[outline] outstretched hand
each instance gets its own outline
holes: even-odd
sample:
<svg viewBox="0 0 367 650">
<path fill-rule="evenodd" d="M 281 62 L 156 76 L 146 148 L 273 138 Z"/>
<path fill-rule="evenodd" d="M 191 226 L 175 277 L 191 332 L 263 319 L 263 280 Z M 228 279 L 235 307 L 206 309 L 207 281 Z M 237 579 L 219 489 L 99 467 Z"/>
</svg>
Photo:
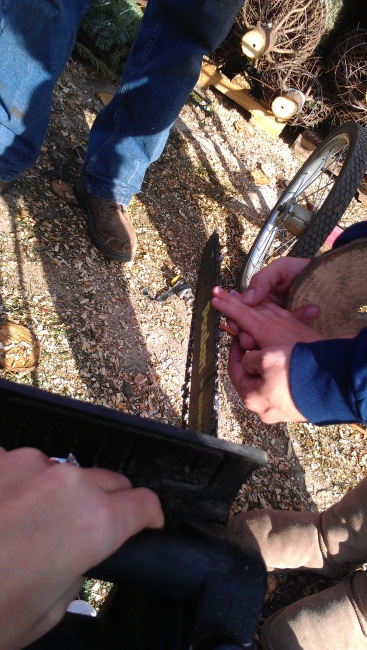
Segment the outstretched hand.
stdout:
<svg viewBox="0 0 367 650">
<path fill-rule="evenodd" d="M 212 301 L 213 307 L 219 311 L 235 324 L 241 346 L 244 351 L 280 345 L 293 345 L 298 341 L 309 342 L 324 338 L 298 319 L 296 315 L 281 307 L 270 300 L 265 300 L 255 307 L 250 307 L 242 301 L 241 296 L 229 293 L 220 287 L 214 287 L 213 292 L 213 297 Z"/>
<path fill-rule="evenodd" d="M 237 326 L 238 335 L 234 337 L 231 347 L 228 366 L 229 377 L 246 407 L 258 414 L 263 422 L 272 423 L 288 421 L 300 422 L 306 420 L 296 407 L 291 394 L 289 372 L 292 349 L 297 342 L 312 342 L 324 338 L 299 320 L 291 313 L 268 299 L 256 307 L 250 307 L 241 301 L 241 296 L 232 295 L 219 287 L 214 287 L 212 305 Z"/>
<path fill-rule="evenodd" d="M 102 469 L 84 469 L 68 464 L 54 464 L 38 450 L 25 448 L 8 452 L 0 447 L 0 565 L 1 577 L 0 610 L 0 650 L 19 650 L 42 636 L 60 621 L 68 605 L 80 590 L 85 572 L 109 556 L 130 537 L 146 527 L 163 527 L 163 515 L 158 498 L 153 492 L 144 488 L 133 489 L 128 479 L 120 474 Z"/>
<path fill-rule="evenodd" d="M 285 307 L 286 303 L 287 294 L 295 278 L 306 268 L 310 261 L 309 259 L 298 258 L 285 256 L 281 257 L 264 267 L 252 277 L 247 288 L 242 294 L 238 294 L 242 302 L 249 306 L 254 307 L 261 304 L 265 301 L 273 303 L 280 306 Z M 302 307 L 291 313 L 300 321 L 304 323 L 309 323 L 312 319 L 316 317 L 319 311 L 316 305 L 310 304 Z M 236 332 L 239 331 L 234 322 L 228 319 L 228 324 L 231 330 Z"/>
</svg>

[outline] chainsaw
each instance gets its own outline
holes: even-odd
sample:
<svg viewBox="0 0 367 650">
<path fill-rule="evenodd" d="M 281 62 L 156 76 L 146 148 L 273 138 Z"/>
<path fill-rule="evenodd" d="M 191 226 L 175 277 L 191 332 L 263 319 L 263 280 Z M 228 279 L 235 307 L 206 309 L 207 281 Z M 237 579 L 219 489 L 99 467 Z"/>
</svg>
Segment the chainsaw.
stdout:
<svg viewBox="0 0 367 650">
<path fill-rule="evenodd" d="M 68 613 L 60 625 L 64 634 L 65 626 L 71 625 L 73 636 L 83 641 L 86 634 L 103 650 L 117 650 L 123 638 L 130 650 L 230 650 L 237 648 L 251 648 L 265 593 L 266 573 L 262 558 L 256 550 L 243 548 L 227 528 L 229 510 L 242 485 L 252 472 L 267 463 L 266 453 L 255 448 L 231 443 L 217 438 L 218 412 L 218 379 L 220 331 L 219 316 L 211 305 L 212 287 L 220 283 L 220 255 L 218 234 L 214 233 L 205 245 L 199 270 L 188 350 L 181 428 L 168 425 L 60 396 L 28 386 L 0 379 L 0 445 L 8 450 L 24 446 L 35 447 L 60 461 L 73 457 L 81 467 L 102 467 L 125 474 L 134 487 L 146 486 L 158 494 L 165 517 L 165 530 L 146 530 L 127 541 L 116 553 L 96 567 L 91 567 L 86 576 L 115 584 L 100 613 L 94 619 Z"/>
</svg>

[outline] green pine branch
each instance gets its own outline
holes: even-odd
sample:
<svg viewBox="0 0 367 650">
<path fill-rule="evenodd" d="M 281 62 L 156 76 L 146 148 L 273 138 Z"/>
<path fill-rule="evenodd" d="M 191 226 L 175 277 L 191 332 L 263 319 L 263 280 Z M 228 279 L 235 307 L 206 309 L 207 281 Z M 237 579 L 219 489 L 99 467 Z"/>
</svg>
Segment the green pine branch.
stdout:
<svg viewBox="0 0 367 650">
<path fill-rule="evenodd" d="M 96 0 L 82 22 L 77 39 L 77 52 L 82 56 L 87 59 L 100 71 L 104 70 L 104 74 L 109 72 L 100 64 L 104 62 L 108 69 L 113 72 L 115 77 L 121 75 L 123 67 L 137 33 L 143 13 L 133 0 Z"/>
<path fill-rule="evenodd" d="M 106 63 L 94 55 L 94 53 L 80 42 L 76 41 L 75 44 L 75 48 L 79 56 L 90 63 L 96 70 L 102 76 L 107 79 L 111 80 L 115 80 L 116 76 L 115 72 L 108 67 Z"/>
</svg>

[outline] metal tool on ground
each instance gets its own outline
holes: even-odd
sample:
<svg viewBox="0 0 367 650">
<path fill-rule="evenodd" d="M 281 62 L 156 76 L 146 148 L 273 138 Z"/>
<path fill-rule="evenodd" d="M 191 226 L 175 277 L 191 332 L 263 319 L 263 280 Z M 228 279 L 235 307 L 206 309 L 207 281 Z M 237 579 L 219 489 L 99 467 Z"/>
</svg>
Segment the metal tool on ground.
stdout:
<svg viewBox="0 0 367 650">
<path fill-rule="evenodd" d="M 202 255 L 200 266 L 191 326 L 184 387 L 182 421 L 184 427 L 212 435 L 217 435 L 218 416 L 219 344 L 222 333 L 220 327 L 220 315 L 211 305 L 213 287 L 220 284 L 220 265 L 221 259 L 218 233 L 214 232 L 209 239 Z"/>
<path fill-rule="evenodd" d="M 173 278 L 170 283 L 170 288 L 159 295 L 153 296 L 149 293 L 149 291 L 146 287 L 142 290 L 142 294 L 146 296 L 151 300 L 159 302 L 163 302 L 173 295 L 177 295 L 179 298 L 183 299 L 189 303 L 193 302 L 194 296 L 192 289 L 190 285 L 183 276 L 179 275 Z"/>
</svg>

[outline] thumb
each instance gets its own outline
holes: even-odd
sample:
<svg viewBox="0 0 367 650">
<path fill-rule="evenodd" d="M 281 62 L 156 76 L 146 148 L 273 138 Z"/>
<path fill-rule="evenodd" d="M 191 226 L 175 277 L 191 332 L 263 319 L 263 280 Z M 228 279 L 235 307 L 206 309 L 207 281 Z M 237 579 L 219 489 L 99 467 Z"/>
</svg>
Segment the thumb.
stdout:
<svg viewBox="0 0 367 650">
<path fill-rule="evenodd" d="M 263 355 L 261 351 L 256 350 L 248 352 L 243 356 L 242 363 L 243 370 L 249 375 L 253 377 L 260 377 L 262 368 L 262 357 Z"/>
<path fill-rule="evenodd" d="M 320 312 L 319 307 L 315 304 L 307 304 L 291 312 L 299 321 L 306 324 L 308 323 L 318 316 Z"/>
</svg>

